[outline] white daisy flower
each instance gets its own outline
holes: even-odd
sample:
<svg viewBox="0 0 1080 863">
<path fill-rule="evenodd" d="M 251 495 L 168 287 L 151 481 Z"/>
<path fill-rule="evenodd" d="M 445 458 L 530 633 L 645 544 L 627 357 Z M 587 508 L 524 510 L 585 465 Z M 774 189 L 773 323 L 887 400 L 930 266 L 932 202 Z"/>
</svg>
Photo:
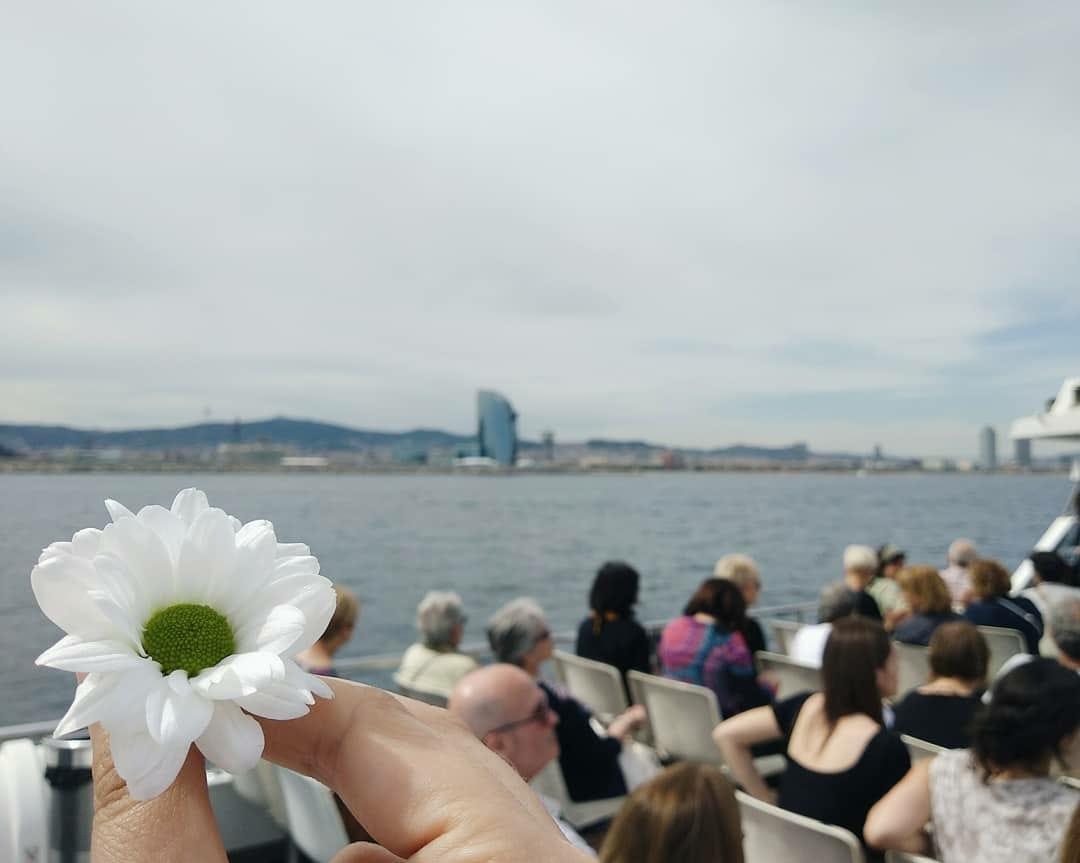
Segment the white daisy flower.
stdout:
<svg viewBox="0 0 1080 863">
<path fill-rule="evenodd" d="M 278 720 L 306 715 L 315 696 L 333 697 L 327 684 L 302 670 L 291 658 L 314 643 L 323 633 L 335 609 L 335 593 L 305 544 L 278 544 L 270 521 L 244 523 L 209 505 L 205 493 L 193 488 L 179 492 L 170 509 L 149 505 L 135 515 L 114 500 L 105 501 L 113 522 L 102 530 L 86 529 L 45 549 L 31 575 L 33 591 L 43 612 L 68 635 L 37 658 L 37 664 L 87 674 L 54 734 L 63 735 L 98 721 L 109 732 L 114 763 L 134 799 L 148 799 L 162 793 L 175 779 L 193 742 L 208 759 L 227 770 L 239 773 L 254 767 L 264 749 L 261 727 L 247 713 Z"/>
</svg>

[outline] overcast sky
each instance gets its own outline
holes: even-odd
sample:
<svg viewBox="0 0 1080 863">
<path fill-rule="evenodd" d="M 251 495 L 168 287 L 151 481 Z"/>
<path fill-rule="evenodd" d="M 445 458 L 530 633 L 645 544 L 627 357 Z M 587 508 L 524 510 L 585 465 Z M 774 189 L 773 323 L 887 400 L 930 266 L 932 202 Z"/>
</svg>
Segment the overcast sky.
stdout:
<svg viewBox="0 0 1080 863">
<path fill-rule="evenodd" d="M 0 3 L 0 422 L 43 422 L 112 428 L 289 415 L 378 429 L 473 429 L 477 387 L 499 388 L 516 403 L 524 435 L 635 437 L 683 445 L 808 442 L 813 448 L 972 455 L 979 426 L 1034 412 L 1080 364 L 1080 4 L 684 2 L 325 2 L 313 4 Z"/>
</svg>

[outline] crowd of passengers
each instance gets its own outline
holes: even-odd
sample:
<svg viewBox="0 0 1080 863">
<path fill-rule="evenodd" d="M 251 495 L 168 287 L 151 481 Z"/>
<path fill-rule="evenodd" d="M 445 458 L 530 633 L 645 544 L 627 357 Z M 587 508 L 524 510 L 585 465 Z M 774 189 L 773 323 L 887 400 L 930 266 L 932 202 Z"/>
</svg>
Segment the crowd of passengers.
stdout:
<svg viewBox="0 0 1080 863">
<path fill-rule="evenodd" d="M 727 555 L 695 590 L 680 615 L 666 624 L 656 646 L 635 616 L 641 577 L 628 563 L 606 562 L 597 573 L 589 595 L 589 613 L 577 629 L 576 654 L 628 672 L 635 669 L 710 688 L 724 717 L 712 734 L 729 772 L 687 763 L 662 768 L 654 753 L 633 738 L 648 717 L 639 704 L 601 726 L 585 705 L 540 673 L 555 648 L 543 608 L 529 598 L 514 599 L 492 615 L 486 631 L 496 664 L 483 667 L 459 650 L 466 619 L 461 597 L 451 592 L 428 593 L 417 610 L 420 641 L 407 651 L 395 678 L 404 691 L 449 699 L 449 710 L 529 781 L 556 757 L 569 799 L 578 803 L 627 796 L 616 818 L 587 837 L 605 863 L 722 863 L 743 860 L 741 823 L 732 782 L 749 795 L 783 809 L 849 830 L 861 840 L 868 861 L 882 861 L 886 848 L 928 854 L 945 863 L 964 861 L 1080 861 L 1080 791 L 1059 777 L 1080 765 L 1080 577 L 1056 553 L 1032 553 L 1033 587 L 1011 596 L 1009 574 L 999 562 L 980 558 L 971 542 L 957 539 L 948 550 L 946 569 L 909 564 L 896 546 L 849 546 L 843 553 L 842 578 L 822 589 L 818 623 L 801 626 L 789 645 L 790 658 L 821 669 L 822 690 L 776 699 L 777 683 L 757 668 L 756 654 L 768 647 L 760 624 L 747 614 L 762 589 L 759 568 L 747 555 Z M 928 647 L 929 679 L 897 700 L 898 661 L 894 641 Z M 977 624 L 1020 631 L 1028 652 L 1016 655 L 988 681 L 989 648 Z M 913 764 L 901 733 L 945 749 Z M 787 766 L 778 777 L 759 774 L 755 757 L 783 752 Z M 555 800 L 543 801 L 571 843 L 591 854 L 590 846 L 560 817 Z M 345 616 L 355 621 L 355 599 L 344 598 Z"/>
</svg>

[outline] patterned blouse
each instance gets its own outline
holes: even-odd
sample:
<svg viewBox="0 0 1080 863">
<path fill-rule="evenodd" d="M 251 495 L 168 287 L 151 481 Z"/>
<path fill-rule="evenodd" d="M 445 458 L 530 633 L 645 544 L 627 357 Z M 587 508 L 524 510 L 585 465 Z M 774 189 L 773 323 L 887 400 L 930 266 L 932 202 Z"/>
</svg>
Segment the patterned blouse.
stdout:
<svg viewBox="0 0 1080 863">
<path fill-rule="evenodd" d="M 759 684 L 752 656 L 742 633 L 718 630 L 713 624 L 701 622 L 688 614 L 671 620 L 664 629 L 659 643 L 658 654 L 665 677 L 708 687 L 716 694 L 722 716 L 727 717 L 751 708 L 772 702 L 772 694 Z"/>
<path fill-rule="evenodd" d="M 969 750 L 952 750 L 935 756 L 929 771 L 932 824 L 938 859 L 944 863 L 1048 863 L 1059 859 L 1060 845 L 1074 810 L 1080 801 L 1080 793 L 1048 777 L 985 781 Z"/>
</svg>

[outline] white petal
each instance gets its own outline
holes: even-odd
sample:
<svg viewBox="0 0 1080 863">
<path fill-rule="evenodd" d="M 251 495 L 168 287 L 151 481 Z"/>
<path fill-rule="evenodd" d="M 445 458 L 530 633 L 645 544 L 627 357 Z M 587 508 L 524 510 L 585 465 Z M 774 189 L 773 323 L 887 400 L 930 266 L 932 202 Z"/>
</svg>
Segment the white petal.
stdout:
<svg viewBox="0 0 1080 863">
<path fill-rule="evenodd" d="M 194 488 L 189 488 L 181 491 L 176 495 L 170 510 L 183 521 L 186 526 L 190 527 L 201 514 L 209 508 L 207 497 L 204 492 Z"/>
<path fill-rule="evenodd" d="M 41 654 L 35 661 L 37 665 L 50 667 L 73 672 L 118 671 L 137 667 L 147 661 L 134 653 L 130 645 L 124 642 L 113 640 L 85 641 L 69 635 Z"/>
<path fill-rule="evenodd" d="M 314 703 L 314 699 L 307 690 L 300 690 L 283 683 L 278 683 L 252 694 L 235 699 L 236 703 L 250 713 L 270 719 L 281 720 L 294 719 L 307 714 L 309 710 L 309 705 Z"/>
<path fill-rule="evenodd" d="M 110 746 L 114 763 L 120 776 L 125 780 L 132 798 L 139 800 L 151 799 L 166 790 L 176 778 L 188 754 L 190 743 L 164 746 L 154 741 L 146 729 L 129 722 L 121 725 L 105 726 L 110 735 Z"/>
<path fill-rule="evenodd" d="M 249 652 L 231 656 L 223 660 L 214 667 L 203 671 L 192 681 L 193 688 L 208 698 L 216 700 L 227 700 L 254 693 L 285 677 L 285 665 L 277 655 L 257 652 Z"/>
<path fill-rule="evenodd" d="M 117 633 L 114 627 L 89 599 L 89 593 L 98 583 L 97 573 L 91 562 L 77 556 L 58 551 L 34 567 L 31 574 L 32 589 L 39 606 L 48 618 L 67 633 L 89 640 L 114 637 Z"/>
<path fill-rule="evenodd" d="M 275 560 L 274 575 L 275 579 L 297 574 L 310 575 L 317 575 L 320 571 L 318 559 L 310 555 L 305 556 L 279 557 Z"/>
<path fill-rule="evenodd" d="M 73 554 L 72 545 L 70 541 L 53 542 L 40 552 L 38 563 L 43 563 L 47 560 Z"/>
<path fill-rule="evenodd" d="M 105 502 L 106 508 L 113 522 L 119 521 L 121 519 L 127 517 L 134 517 L 134 514 L 128 509 L 117 501 L 108 498 Z"/>
<path fill-rule="evenodd" d="M 336 606 L 336 598 L 331 581 L 321 576 L 297 573 L 283 578 L 277 578 L 261 590 L 236 617 L 238 640 L 247 645 L 276 606 L 290 605 L 300 610 L 305 616 L 304 630 L 288 649 L 289 655 L 294 655 L 315 643 L 324 633 Z"/>
<path fill-rule="evenodd" d="M 214 608 L 220 607 L 220 597 L 230 596 L 230 581 L 235 568 L 236 548 L 236 536 L 226 514 L 221 509 L 207 509 L 199 515 L 183 540 L 176 569 L 176 597 L 183 600 L 209 605 Z"/>
<path fill-rule="evenodd" d="M 193 690 L 190 685 L 185 670 L 175 670 L 151 690 L 146 700 L 146 723 L 150 736 L 158 743 L 168 747 L 181 744 L 189 744 L 203 733 L 213 714 L 213 703 Z"/>
<path fill-rule="evenodd" d="M 217 766 L 231 773 L 241 773 L 253 768 L 261 756 L 264 744 L 263 732 L 257 721 L 244 714 L 240 708 L 231 702 L 220 701 L 214 703 L 214 714 L 204 733 L 196 740 L 196 744 L 204 755 Z"/>
<path fill-rule="evenodd" d="M 105 723 L 117 720 L 130 712 L 132 704 L 141 704 L 152 685 L 161 677 L 155 665 L 146 661 L 140 669 L 122 673 L 103 672 L 90 674 L 78 685 L 73 703 L 54 731 L 54 735 L 58 737 L 97 722 Z"/>
<path fill-rule="evenodd" d="M 73 554 L 86 559 L 91 559 L 99 552 L 102 540 L 102 531 L 95 528 L 87 528 L 77 532 L 72 538 L 71 549 Z"/>
<path fill-rule="evenodd" d="M 235 532 L 239 532 L 242 527 L 242 523 L 239 519 L 234 516 L 229 515 L 230 524 L 231 524 Z"/>
<path fill-rule="evenodd" d="M 285 666 L 286 670 L 285 683 L 301 689 L 305 689 L 318 696 L 331 700 L 334 696 L 333 691 L 322 678 L 307 672 L 292 660 L 285 660 Z"/>
<path fill-rule="evenodd" d="M 126 614 L 130 622 L 130 628 L 138 629 L 149 616 L 150 610 L 150 602 L 141 583 L 126 561 L 111 553 L 104 553 L 96 556 L 93 561 L 97 576 L 97 583 L 93 590 L 97 590 L 105 595 Z"/>
<path fill-rule="evenodd" d="M 280 655 L 287 653 L 303 635 L 306 627 L 306 617 L 300 609 L 290 605 L 280 605 L 274 607 L 258 627 L 237 631 L 236 636 L 238 648 L 243 651 L 258 651 Z"/>
<path fill-rule="evenodd" d="M 173 564 L 163 541 L 153 529 L 135 518 L 123 518 L 105 528 L 103 532 L 102 554 L 112 554 L 121 560 L 127 568 L 133 587 L 139 594 L 139 604 L 151 608 L 157 607 L 170 595 L 173 584 Z"/>
<path fill-rule="evenodd" d="M 157 505 L 151 505 L 141 509 L 137 515 L 137 519 L 155 532 L 161 540 L 167 551 L 174 566 L 178 558 L 180 549 L 187 527 L 181 519 L 169 510 Z"/>
<path fill-rule="evenodd" d="M 279 558 L 298 556 L 310 556 L 311 554 L 309 546 L 303 543 L 278 543 L 275 556 Z"/>
<path fill-rule="evenodd" d="M 235 614 L 243 604 L 249 602 L 254 594 L 273 578 L 274 574 L 276 540 L 271 522 L 266 521 L 256 521 L 245 524 L 235 536 L 236 552 L 235 569 L 231 579 L 232 589 L 228 597 L 224 599 L 226 606 L 222 609 L 231 616 Z"/>
</svg>

